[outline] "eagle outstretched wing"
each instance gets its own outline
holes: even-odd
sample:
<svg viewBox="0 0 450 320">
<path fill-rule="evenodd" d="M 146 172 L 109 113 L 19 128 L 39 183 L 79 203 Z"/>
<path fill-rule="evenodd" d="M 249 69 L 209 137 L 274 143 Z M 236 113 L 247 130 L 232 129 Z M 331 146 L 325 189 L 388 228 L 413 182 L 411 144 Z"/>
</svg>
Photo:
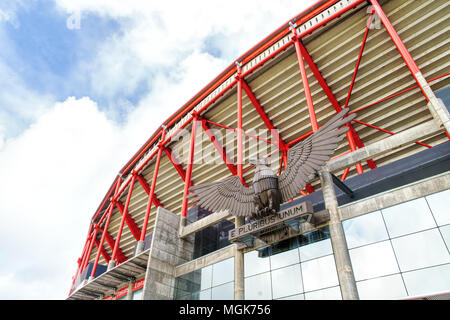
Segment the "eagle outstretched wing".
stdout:
<svg viewBox="0 0 450 320">
<path fill-rule="evenodd" d="M 238 176 L 232 176 L 216 182 L 207 183 L 190 187 L 189 190 L 193 192 L 185 197 L 188 198 L 196 197 L 197 204 L 204 208 L 213 212 L 216 212 L 228 209 L 229 213 L 235 216 L 247 216 L 256 213 L 256 209 L 253 202 L 255 194 L 253 188 L 250 188 L 243 186 Z"/>
<path fill-rule="evenodd" d="M 357 114 L 353 114 L 344 119 L 349 109 L 345 108 L 331 119 L 322 127 L 307 138 L 290 149 L 287 155 L 287 165 L 285 170 L 278 176 L 278 183 L 282 199 L 282 203 L 287 201 L 297 195 L 299 191 L 305 188 L 306 184 L 310 182 L 314 177 L 315 173 L 328 161 L 342 139 L 344 133 L 348 131 L 347 127 L 338 129 L 353 119 Z"/>
</svg>

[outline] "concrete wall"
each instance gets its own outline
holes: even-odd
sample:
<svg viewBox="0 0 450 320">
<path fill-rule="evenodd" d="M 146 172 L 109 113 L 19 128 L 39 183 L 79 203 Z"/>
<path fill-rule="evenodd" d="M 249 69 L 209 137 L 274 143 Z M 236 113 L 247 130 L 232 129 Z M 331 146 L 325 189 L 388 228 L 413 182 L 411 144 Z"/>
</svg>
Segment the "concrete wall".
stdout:
<svg viewBox="0 0 450 320">
<path fill-rule="evenodd" d="M 175 267 L 192 259 L 193 251 L 193 236 L 188 236 L 182 239 L 176 236 L 178 233 L 179 222 L 180 216 L 160 207 L 158 207 L 156 219 L 145 278 L 142 300 L 162 300 L 173 299 L 175 279 Z"/>
</svg>

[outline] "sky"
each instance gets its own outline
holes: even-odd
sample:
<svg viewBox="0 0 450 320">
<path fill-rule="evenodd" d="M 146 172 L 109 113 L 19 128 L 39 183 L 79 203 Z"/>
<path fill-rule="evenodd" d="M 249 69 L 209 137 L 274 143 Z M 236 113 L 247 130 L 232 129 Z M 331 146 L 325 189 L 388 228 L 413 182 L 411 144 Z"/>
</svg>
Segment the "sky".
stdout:
<svg viewBox="0 0 450 320">
<path fill-rule="evenodd" d="M 184 1 L 90 0 L 0 0 L 0 299 L 60 300 L 67 297 L 88 231 L 90 220 L 118 172 L 163 122 L 238 57 L 281 25 L 315 2 L 311 0 Z"/>
</svg>

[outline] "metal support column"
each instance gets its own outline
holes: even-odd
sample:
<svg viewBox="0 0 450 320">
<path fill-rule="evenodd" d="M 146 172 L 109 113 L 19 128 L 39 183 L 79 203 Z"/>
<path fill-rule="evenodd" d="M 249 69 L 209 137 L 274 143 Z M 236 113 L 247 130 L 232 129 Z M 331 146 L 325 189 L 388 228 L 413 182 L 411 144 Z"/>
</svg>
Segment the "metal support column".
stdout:
<svg viewBox="0 0 450 320">
<path fill-rule="evenodd" d="M 184 187 L 182 207 L 180 223 L 180 227 L 185 226 L 187 222 L 188 200 L 186 197 L 189 193 L 189 188 L 191 184 L 192 170 L 194 159 L 195 143 L 198 121 L 198 116 L 195 112 L 193 115 L 191 134 L 191 139 L 190 144 L 189 155 L 186 172 L 185 183 Z"/>
<path fill-rule="evenodd" d="M 128 191 L 127 197 L 124 210 L 124 214 L 122 216 L 117 236 L 116 238 L 114 247 L 111 259 L 109 263 L 108 264 L 108 270 L 114 267 L 116 263 L 118 249 L 125 221 L 126 214 L 127 214 L 130 201 L 136 177 L 133 174 Z"/>
<path fill-rule="evenodd" d="M 135 255 L 137 255 L 143 251 L 145 246 L 145 239 L 148 222 L 152 204 L 154 197 L 156 185 L 157 178 L 162 154 L 164 147 L 162 143 L 164 142 L 166 131 L 164 127 L 161 139 L 159 143 L 159 147 L 156 160 L 155 165 L 152 181 L 149 194 L 143 226 L 141 232 L 141 236 L 137 244 Z"/>
</svg>

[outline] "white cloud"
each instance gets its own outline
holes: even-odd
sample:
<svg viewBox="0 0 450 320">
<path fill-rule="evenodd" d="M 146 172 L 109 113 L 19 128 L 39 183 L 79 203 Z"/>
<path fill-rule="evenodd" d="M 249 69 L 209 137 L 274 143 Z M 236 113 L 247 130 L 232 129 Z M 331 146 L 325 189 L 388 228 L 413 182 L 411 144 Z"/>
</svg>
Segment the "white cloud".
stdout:
<svg viewBox="0 0 450 320">
<path fill-rule="evenodd" d="M 15 286 L 31 286 L 29 279 L 42 278 L 54 289 L 36 296 L 41 299 L 50 298 L 62 299 L 67 295 L 71 277 L 75 270 L 75 262 L 83 244 L 81 239 L 85 238 L 89 221 L 103 196 L 100 190 L 107 190 L 118 170 L 126 159 L 126 146 L 120 134 L 120 129 L 109 120 L 98 109 L 96 104 L 88 98 L 77 99 L 69 98 L 65 101 L 56 104 L 42 116 L 28 129 L 18 137 L 8 140 L 0 154 L 0 176 L 2 176 L 0 210 L 2 217 L 0 232 L 4 262 L 0 267 L 0 274 L 4 274 L 8 269 L 10 275 L 2 281 L 12 281 Z M 8 286 L 0 286 L 0 298 L 7 298 L 11 293 L 7 291 Z M 36 292 L 28 290 L 20 293 L 24 296 L 35 297 Z"/>
</svg>

